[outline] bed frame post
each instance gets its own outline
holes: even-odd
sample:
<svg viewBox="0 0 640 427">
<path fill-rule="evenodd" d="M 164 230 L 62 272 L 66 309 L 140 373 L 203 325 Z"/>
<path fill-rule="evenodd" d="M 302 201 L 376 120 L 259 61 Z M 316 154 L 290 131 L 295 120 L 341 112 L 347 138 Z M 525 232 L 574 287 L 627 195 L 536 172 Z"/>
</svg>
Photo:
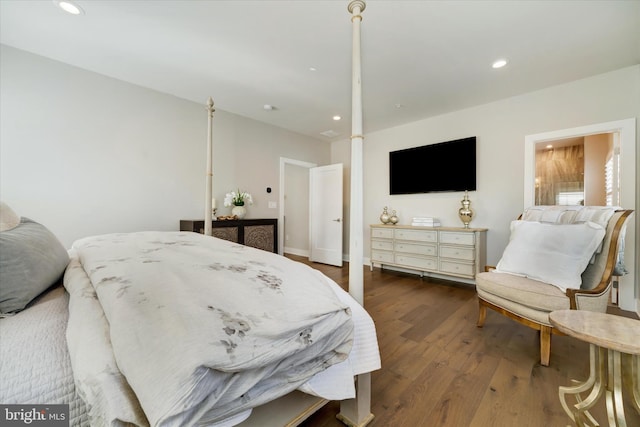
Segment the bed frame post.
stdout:
<svg viewBox="0 0 640 427">
<path fill-rule="evenodd" d="M 352 125 L 351 148 L 351 172 L 350 187 L 351 199 L 350 203 L 349 274 L 349 294 L 364 307 L 363 265 L 363 126 L 361 69 L 360 34 L 361 14 L 367 5 L 361 0 L 352 0 L 348 6 L 348 10 L 352 17 Z M 367 425 L 374 417 L 370 410 L 371 386 L 371 373 L 356 376 L 356 398 L 347 400 L 341 402 L 341 411 L 336 417 L 348 426 L 359 427 Z"/>
<path fill-rule="evenodd" d="M 212 198 L 212 179 L 213 175 L 212 172 L 213 154 L 212 131 L 212 122 L 214 111 L 215 111 L 213 99 L 209 97 L 206 108 L 208 112 L 207 152 L 207 164 L 205 192 L 205 206 L 204 229 L 204 234 L 208 236 L 212 236 L 212 218 L 213 213 Z"/>
<path fill-rule="evenodd" d="M 356 376 L 356 398 L 341 401 L 340 408 L 340 412 L 336 417 L 347 426 L 354 427 L 362 427 L 367 425 L 374 417 L 370 410 L 371 388 L 371 373 L 367 373 Z"/>
<path fill-rule="evenodd" d="M 363 0 L 352 0 L 347 7 L 352 16 L 351 20 L 353 29 L 352 46 L 352 130 L 351 143 L 350 216 L 349 259 L 350 266 L 349 273 L 349 292 L 355 300 L 364 306 L 363 287 L 363 137 L 361 66 L 360 41 L 360 26 L 362 19 L 361 12 L 366 8 Z"/>
</svg>

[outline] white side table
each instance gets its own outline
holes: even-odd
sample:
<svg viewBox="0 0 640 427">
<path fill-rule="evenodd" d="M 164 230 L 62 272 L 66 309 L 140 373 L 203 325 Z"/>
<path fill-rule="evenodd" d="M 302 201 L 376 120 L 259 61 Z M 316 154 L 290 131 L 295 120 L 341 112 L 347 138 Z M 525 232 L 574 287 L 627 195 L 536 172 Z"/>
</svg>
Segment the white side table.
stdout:
<svg viewBox="0 0 640 427">
<path fill-rule="evenodd" d="M 551 324 L 565 334 L 590 343 L 590 374 L 587 380 L 574 386 L 560 386 L 559 393 L 561 404 L 571 419 L 579 426 L 595 426 L 599 425 L 588 411 L 604 393 L 605 395 L 609 426 L 627 426 L 625 418 L 622 391 L 622 374 L 621 353 L 632 354 L 631 372 L 633 396 L 632 400 L 636 408 L 640 413 L 640 321 L 610 314 L 576 310 L 561 310 L 552 312 L 549 317 Z M 574 395 L 577 402 L 570 406 L 565 398 L 569 394 Z M 587 397 L 583 400 L 580 394 L 591 390 Z"/>
</svg>

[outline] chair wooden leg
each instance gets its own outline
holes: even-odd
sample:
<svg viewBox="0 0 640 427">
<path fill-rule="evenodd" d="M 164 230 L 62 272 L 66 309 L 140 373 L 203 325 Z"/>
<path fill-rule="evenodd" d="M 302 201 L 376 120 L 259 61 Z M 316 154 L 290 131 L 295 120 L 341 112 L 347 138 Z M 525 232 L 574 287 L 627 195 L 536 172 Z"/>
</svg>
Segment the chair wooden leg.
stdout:
<svg viewBox="0 0 640 427">
<path fill-rule="evenodd" d="M 477 327 L 481 328 L 484 324 L 486 316 L 486 306 L 484 305 L 483 304 L 481 300 L 479 300 L 479 311 L 477 323 Z"/>
<path fill-rule="evenodd" d="M 549 366 L 550 360 L 551 336 L 551 327 L 549 326 L 541 325 L 540 334 L 540 353 L 541 365 L 545 366 Z"/>
</svg>

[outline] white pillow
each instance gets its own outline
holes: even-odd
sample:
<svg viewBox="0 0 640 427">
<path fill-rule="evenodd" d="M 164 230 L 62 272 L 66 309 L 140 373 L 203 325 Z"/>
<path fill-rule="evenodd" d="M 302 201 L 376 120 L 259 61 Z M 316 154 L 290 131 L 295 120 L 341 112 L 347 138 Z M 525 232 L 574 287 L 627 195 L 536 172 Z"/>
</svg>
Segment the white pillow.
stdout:
<svg viewBox="0 0 640 427">
<path fill-rule="evenodd" d="M 10 230 L 16 227 L 20 224 L 20 218 L 5 202 L 0 202 L 0 232 Z"/>
<path fill-rule="evenodd" d="M 501 259 L 496 267 L 496 271 L 520 275 L 554 285 L 564 291 L 568 288 L 578 289 L 581 285 L 581 274 L 586 268 L 593 254 L 605 236 L 606 230 L 601 226 L 591 222 L 575 224 L 553 224 L 528 221 L 512 221 L 510 240 Z"/>
</svg>

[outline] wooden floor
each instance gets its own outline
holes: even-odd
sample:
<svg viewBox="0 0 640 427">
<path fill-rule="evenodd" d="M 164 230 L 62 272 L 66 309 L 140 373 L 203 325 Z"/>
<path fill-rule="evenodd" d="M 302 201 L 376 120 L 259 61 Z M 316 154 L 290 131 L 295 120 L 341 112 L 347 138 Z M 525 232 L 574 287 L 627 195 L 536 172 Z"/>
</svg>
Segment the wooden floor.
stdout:
<svg viewBox="0 0 640 427">
<path fill-rule="evenodd" d="M 364 268 L 365 307 L 375 321 L 382 360 L 382 369 L 372 373 L 372 411 L 376 418 L 368 425 L 378 427 L 423 426 L 540 427 L 573 425 L 559 403 L 558 390 L 559 385 L 571 385 L 571 379 L 586 380 L 589 370 L 588 344 L 567 336 L 552 336 L 551 366 L 545 368 L 539 364 L 539 343 L 536 332 L 490 310 L 483 328 L 476 328 L 478 306 L 474 286 L 385 270 Z M 331 402 L 302 425 L 308 427 L 334 427 L 344 426 L 334 417 L 339 411 L 339 402 Z M 348 266 L 340 268 L 318 264 L 311 264 L 345 288 L 348 280 Z M 628 426 L 640 426 L 640 415 L 630 404 L 625 407 Z M 590 411 L 602 425 L 608 425 L 604 403 L 600 402 Z M 308 263 L 304 257 L 289 256 L 296 260 Z"/>
</svg>

